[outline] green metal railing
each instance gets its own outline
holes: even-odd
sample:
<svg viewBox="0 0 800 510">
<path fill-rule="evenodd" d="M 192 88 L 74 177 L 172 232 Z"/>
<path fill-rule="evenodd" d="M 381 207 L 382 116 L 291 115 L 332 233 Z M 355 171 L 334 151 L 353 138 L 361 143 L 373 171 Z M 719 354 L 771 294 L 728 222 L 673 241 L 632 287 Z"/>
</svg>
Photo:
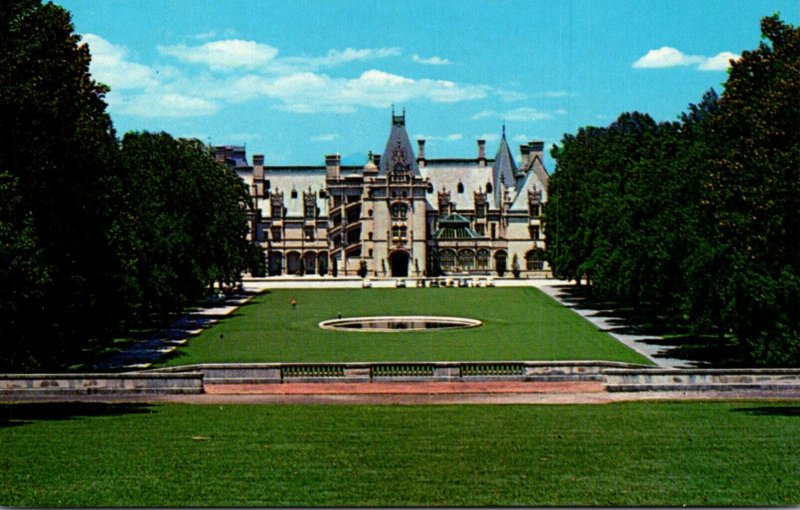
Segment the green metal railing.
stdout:
<svg viewBox="0 0 800 510">
<path fill-rule="evenodd" d="M 304 377 L 344 377 L 344 365 L 327 365 L 286 365 L 282 367 L 282 376 L 285 378 Z"/>
<path fill-rule="evenodd" d="M 376 364 L 371 367 L 373 378 L 380 377 L 433 377 L 433 365 L 423 364 Z"/>
<path fill-rule="evenodd" d="M 523 364 L 511 363 L 472 363 L 461 365 L 461 376 L 522 376 L 524 369 Z"/>
</svg>

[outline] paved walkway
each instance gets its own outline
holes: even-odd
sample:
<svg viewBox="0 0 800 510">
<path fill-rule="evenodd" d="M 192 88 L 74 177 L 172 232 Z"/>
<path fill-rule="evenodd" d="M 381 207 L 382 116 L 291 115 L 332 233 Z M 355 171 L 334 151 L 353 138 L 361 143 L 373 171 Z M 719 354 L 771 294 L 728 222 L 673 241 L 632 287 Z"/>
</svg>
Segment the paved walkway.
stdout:
<svg viewBox="0 0 800 510">
<path fill-rule="evenodd" d="M 613 315 L 613 310 L 584 309 L 564 299 L 568 296 L 566 289 L 568 282 L 556 280 L 548 280 L 536 285 L 543 292 L 574 312 L 580 315 L 593 324 L 619 341 L 647 358 L 658 366 L 666 368 L 691 368 L 695 367 L 690 361 L 667 357 L 665 349 L 656 342 L 662 338 L 654 335 L 638 335 L 612 331 L 615 327 L 614 322 L 619 319 Z"/>
<path fill-rule="evenodd" d="M 204 329 L 231 313 L 255 295 L 245 285 L 244 294 L 233 296 L 215 305 L 206 306 L 189 313 L 177 320 L 166 330 L 158 332 L 146 340 L 132 343 L 124 350 L 107 359 L 95 364 L 94 368 L 101 371 L 138 370 L 148 368 L 159 358 L 173 351 L 178 347 L 187 343 L 190 337 L 200 333 Z"/>
</svg>

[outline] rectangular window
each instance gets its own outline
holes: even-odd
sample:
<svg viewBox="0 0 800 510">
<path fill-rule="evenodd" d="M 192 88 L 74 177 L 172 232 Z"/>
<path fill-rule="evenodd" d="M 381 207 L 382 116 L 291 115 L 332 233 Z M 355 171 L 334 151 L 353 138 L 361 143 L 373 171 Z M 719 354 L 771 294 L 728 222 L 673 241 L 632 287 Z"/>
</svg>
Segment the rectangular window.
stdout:
<svg viewBox="0 0 800 510">
<path fill-rule="evenodd" d="M 529 231 L 531 239 L 536 240 L 540 239 L 540 226 L 538 225 L 533 225 L 529 226 Z"/>
<path fill-rule="evenodd" d="M 532 217 L 536 217 L 540 216 L 540 212 L 541 212 L 539 203 L 531 203 L 529 204 L 530 214 Z"/>
<path fill-rule="evenodd" d="M 313 202 L 309 202 L 305 204 L 305 217 L 308 218 L 312 218 L 316 217 L 316 208 L 314 203 Z"/>
<path fill-rule="evenodd" d="M 305 240 L 308 241 L 314 241 L 315 239 L 315 228 L 313 227 L 305 227 L 304 231 L 305 233 Z"/>
<path fill-rule="evenodd" d="M 392 235 L 393 239 L 405 239 L 406 237 L 407 231 L 407 227 L 403 226 L 393 226 L 392 229 Z"/>
<path fill-rule="evenodd" d="M 491 239 L 496 239 L 496 223 L 492 223 L 490 227 L 491 229 Z"/>
<path fill-rule="evenodd" d="M 282 204 L 278 203 L 272 205 L 272 217 L 277 219 L 278 218 L 282 218 L 283 216 L 283 209 Z"/>
<path fill-rule="evenodd" d="M 477 223 L 475 226 L 475 228 L 476 232 L 482 236 L 485 236 L 485 224 L 481 223 Z"/>
<path fill-rule="evenodd" d="M 271 236 L 273 241 L 276 242 L 280 242 L 282 239 L 282 232 L 280 227 L 272 227 L 271 230 Z"/>
</svg>

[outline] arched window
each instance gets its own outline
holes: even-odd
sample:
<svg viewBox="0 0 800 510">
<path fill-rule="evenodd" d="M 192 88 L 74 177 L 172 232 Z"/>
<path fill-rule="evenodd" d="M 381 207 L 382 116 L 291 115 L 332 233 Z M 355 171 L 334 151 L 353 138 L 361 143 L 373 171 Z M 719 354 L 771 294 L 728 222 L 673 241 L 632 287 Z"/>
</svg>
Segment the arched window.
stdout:
<svg viewBox="0 0 800 510">
<path fill-rule="evenodd" d="M 464 191 L 464 187 L 463 183 L 459 182 L 457 186 L 457 192 L 459 193 L 463 193 Z"/>
<path fill-rule="evenodd" d="M 475 265 L 475 253 L 471 250 L 461 250 L 458 254 L 458 268 L 461 270 L 470 270 L 474 269 Z"/>
<path fill-rule="evenodd" d="M 542 254 L 541 250 L 535 249 L 527 252 L 525 256 L 526 260 L 526 266 L 527 270 L 532 271 L 540 271 L 543 269 L 543 265 Z"/>
<path fill-rule="evenodd" d="M 481 270 L 485 270 L 489 269 L 489 264 L 490 254 L 488 250 L 484 249 L 480 249 L 477 253 L 476 260 L 477 265 L 477 269 Z"/>
<path fill-rule="evenodd" d="M 486 187 L 486 192 L 488 193 L 492 193 L 493 191 L 493 187 L 491 183 L 489 182 L 487 182 Z"/>
<path fill-rule="evenodd" d="M 449 249 L 445 249 L 440 251 L 440 261 L 441 269 L 445 271 L 449 271 L 454 269 L 455 265 L 456 255 L 454 251 Z"/>
<path fill-rule="evenodd" d="M 291 193 L 291 197 L 292 199 L 296 199 L 298 196 L 298 195 L 297 191 L 293 189 Z"/>
<path fill-rule="evenodd" d="M 494 258 L 495 258 L 495 270 L 497 271 L 498 275 L 502 277 L 505 273 L 507 269 L 507 254 L 504 250 L 496 251 Z"/>
</svg>

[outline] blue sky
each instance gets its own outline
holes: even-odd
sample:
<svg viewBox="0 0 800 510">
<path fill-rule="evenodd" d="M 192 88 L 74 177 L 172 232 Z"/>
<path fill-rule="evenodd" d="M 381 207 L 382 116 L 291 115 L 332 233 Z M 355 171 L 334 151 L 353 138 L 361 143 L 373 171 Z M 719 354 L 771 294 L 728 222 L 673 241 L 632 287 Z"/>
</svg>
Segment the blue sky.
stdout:
<svg viewBox="0 0 800 510">
<path fill-rule="evenodd" d="M 294 1 L 62 0 L 58 2 L 72 12 L 75 29 L 89 43 L 93 56 L 92 75 L 112 87 L 108 107 L 119 134 L 133 130 L 166 131 L 176 136 L 192 136 L 212 144 L 246 144 L 248 155 L 264 153 L 268 164 L 324 164 L 323 154 L 339 152 L 346 162 L 362 163 L 368 150 L 381 152 L 389 132 L 391 105 L 406 110 L 409 136 L 426 138 L 427 157 L 473 157 L 477 137 L 487 139 L 487 152 L 494 154 L 504 122 L 511 146 L 533 139 L 544 140 L 547 147 L 584 125 L 609 125 L 621 112 L 637 110 L 651 114 L 657 120 L 673 120 L 711 86 L 721 93 L 728 60 L 760 43 L 759 18 L 780 11 L 783 20 L 797 25 L 800 12 L 798 1 L 739 0 L 735 1 L 479 1 Z"/>
</svg>

